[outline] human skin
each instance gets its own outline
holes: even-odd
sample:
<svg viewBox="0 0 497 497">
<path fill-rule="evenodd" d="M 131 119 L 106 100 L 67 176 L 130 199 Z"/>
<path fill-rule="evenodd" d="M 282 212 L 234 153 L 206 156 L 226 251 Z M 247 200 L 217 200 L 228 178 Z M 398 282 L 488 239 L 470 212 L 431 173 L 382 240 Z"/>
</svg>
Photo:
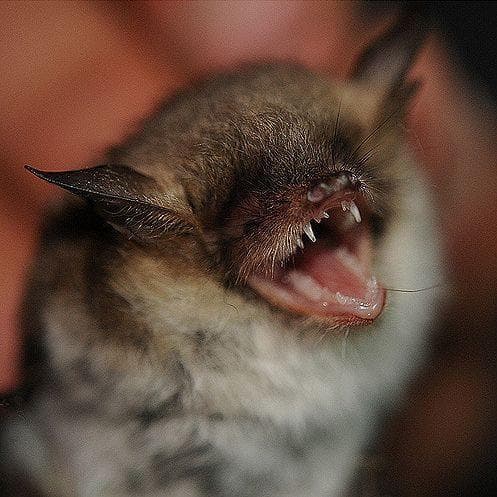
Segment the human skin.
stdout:
<svg viewBox="0 0 497 497">
<path fill-rule="evenodd" d="M 241 61 L 292 58 L 334 77 L 345 78 L 362 46 L 388 22 L 369 24 L 355 13 L 355 4 L 318 2 L 232 2 L 228 10 L 224 2 L 144 2 L 122 3 L 1 2 L 0 11 L 2 76 L 0 82 L 0 145 L 3 173 L 0 219 L 0 301 L 0 392 L 9 392 L 19 383 L 21 341 L 16 319 L 27 271 L 35 247 L 38 229 L 45 208 L 59 193 L 25 173 L 22 166 L 29 163 L 44 169 L 75 168 L 98 161 L 105 149 L 131 132 L 159 101 L 203 74 L 234 66 Z M 458 325 L 451 325 L 449 355 L 434 365 L 417 400 L 412 402 L 410 431 L 403 433 L 406 450 L 398 457 L 399 471 L 421 475 L 412 488 L 440 483 L 442 451 L 454 453 L 450 464 L 457 469 L 459 454 L 466 454 L 479 440 L 484 430 L 488 380 L 481 367 L 480 350 L 494 350 L 495 335 L 491 335 L 497 265 L 497 205 L 493 201 L 497 187 L 497 149 L 495 116 L 484 98 L 467 82 L 450 59 L 440 39 L 434 36 L 423 50 L 412 75 L 424 82 L 409 117 L 411 143 L 433 187 L 444 241 L 446 268 L 457 295 L 448 316 Z M 464 438 L 453 435 L 464 431 Z M 445 418 L 445 423 L 431 421 Z"/>
</svg>

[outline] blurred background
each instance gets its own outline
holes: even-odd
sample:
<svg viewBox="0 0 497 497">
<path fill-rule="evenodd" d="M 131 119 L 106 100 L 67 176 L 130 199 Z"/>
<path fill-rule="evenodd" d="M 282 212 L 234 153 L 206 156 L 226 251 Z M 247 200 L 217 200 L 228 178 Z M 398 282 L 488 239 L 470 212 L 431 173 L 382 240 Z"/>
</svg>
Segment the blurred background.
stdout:
<svg viewBox="0 0 497 497">
<path fill-rule="evenodd" d="M 414 8 L 436 27 L 411 74 L 424 82 L 410 114 L 408 126 L 411 145 L 433 186 L 444 243 L 446 267 L 455 289 L 454 303 L 441 314 L 431 360 L 396 419 L 386 420 L 385 434 L 377 444 L 384 475 L 380 478 L 390 495 L 497 495 L 496 467 L 497 425 L 496 361 L 497 343 L 497 126 L 496 122 L 497 78 L 497 10 L 494 2 L 340 2 L 300 1 L 85 2 L 1 1 L 0 6 L 0 318 L 0 394 L 14 391 L 22 379 L 21 339 L 17 324 L 17 313 L 44 210 L 58 192 L 27 174 L 22 167 L 28 163 L 47 170 L 76 168 L 97 163 L 106 149 L 132 132 L 160 101 L 201 76 L 250 60 L 291 59 L 337 78 L 346 78 L 363 46 L 381 32 L 402 9 Z M 376 480 L 363 495 L 383 495 Z"/>
</svg>

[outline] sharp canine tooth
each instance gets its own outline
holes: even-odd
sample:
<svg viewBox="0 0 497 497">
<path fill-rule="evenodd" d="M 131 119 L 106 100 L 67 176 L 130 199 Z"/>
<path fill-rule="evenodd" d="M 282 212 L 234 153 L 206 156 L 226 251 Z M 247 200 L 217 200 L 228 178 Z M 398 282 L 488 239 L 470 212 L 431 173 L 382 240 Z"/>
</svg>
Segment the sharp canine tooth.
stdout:
<svg viewBox="0 0 497 497">
<path fill-rule="evenodd" d="M 322 217 L 327 219 L 328 218 L 330 217 L 328 213 L 327 212 L 323 212 L 322 215 Z"/>
<path fill-rule="evenodd" d="M 316 241 L 316 238 L 314 234 L 310 223 L 307 223 L 304 227 L 303 229 L 305 233 L 313 243 Z"/>
<path fill-rule="evenodd" d="M 357 223 L 360 223 L 361 221 L 361 217 L 360 212 L 357 206 L 354 201 L 351 201 L 349 205 L 350 211 L 354 218 Z"/>
<path fill-rule="evenodd" d="M 304 244 L 301 238 L 298 238 L 296 243 L 299 248 L 304 249 Z"/>
</svg>

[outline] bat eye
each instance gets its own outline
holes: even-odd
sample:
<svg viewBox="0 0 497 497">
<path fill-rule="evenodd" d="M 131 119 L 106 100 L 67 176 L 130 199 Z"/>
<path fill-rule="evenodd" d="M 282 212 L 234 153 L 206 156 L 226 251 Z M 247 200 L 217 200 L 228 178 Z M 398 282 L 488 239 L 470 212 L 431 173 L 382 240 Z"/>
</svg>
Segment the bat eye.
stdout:
<svg viewBox="0 0 497 497">
<path fill-rule="evenodd" d="M 356 187 L 357 181 L 354 175 L 348 171 L 343 171 L 331 177 L 324 182 L 321 182 L 311 187 L 307 193 L 307 200 L 312 203 L 318 203 L 337 193 L 348 189 L 352 189 Z"/>
</svg>

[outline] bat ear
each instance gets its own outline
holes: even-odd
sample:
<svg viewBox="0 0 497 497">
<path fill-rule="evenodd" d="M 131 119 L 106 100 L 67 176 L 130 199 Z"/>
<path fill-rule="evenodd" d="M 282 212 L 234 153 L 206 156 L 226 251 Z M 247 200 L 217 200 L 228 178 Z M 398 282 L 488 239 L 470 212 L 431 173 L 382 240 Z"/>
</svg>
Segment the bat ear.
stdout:
<svg viewBox="0 0 497 497">
<path fill-rule="evenodd" d="M 419 86 L 418 82 L 406 84 L 405 79 L 427 34 L 428 28 L 427 22 L 418 15 L 412 12 L 406 12 L 387 32 L 371 44 L 360 56 L 353 73 L 353 79 L 359 83 L 367 86 L 374 90 L 378 91 L 384 96 L 401 98 L 404 102 L 412 97 Z"/>
<path fill-rule="evenodd" d="M 182 234 L 194 231 L 196 227 L 194 216 L 190 206 L 185 202 L 176 196 L 163 191 L 155 180 L 136 171 L 129 167 L 121 165 L 104 165 L 95 167 L 73 171 L 53 172 L 46 172 L 38 170 L 31 166 L 25 166 L 28 171 L 41 178 L 85 199 L 94 204 L 99 214 L 118 230 L 126 232 L 130 236 L 145 240 L 156 239 L 167 233 Z"/>
</svg>

